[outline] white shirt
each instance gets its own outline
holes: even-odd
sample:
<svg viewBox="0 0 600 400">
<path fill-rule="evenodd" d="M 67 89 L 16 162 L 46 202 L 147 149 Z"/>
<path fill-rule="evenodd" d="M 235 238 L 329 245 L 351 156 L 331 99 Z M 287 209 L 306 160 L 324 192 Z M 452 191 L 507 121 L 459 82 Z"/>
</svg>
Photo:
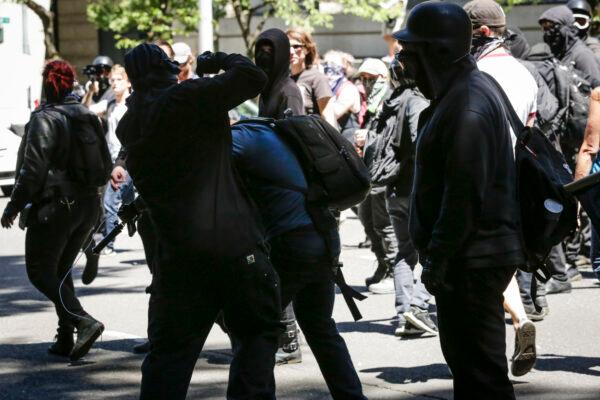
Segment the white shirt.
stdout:
<svg viewBox="0 0 600 400">
<path fill-rule="evenodd" d="M 106 139 L 113 163 L 116 159 L 121 148 L 121 144 L 119 140 L 116 135 L 117 126 L 119 122 L 127 110 L 126 104 L 124 102 L 120 104 L 116 103 L 114 107 L 108 114 L 108 131 L 106 135 Z"/>
<path fill-rule="evenodd" d="M 516 59 L 502 48 L 500 48 L 482 56 L 477 62 L 478 68 L 492 76 L 500 85 L 504 90 L 514 109 L 524 126 L 530 117 L 535 116 L 537 109 L 537 93 L 538 89 L 536 81 L 529 71 Z M 516 137 L 511 127 L 511 135 L 513 142 L 513 149 L 516 142 Z"/>
</svg>

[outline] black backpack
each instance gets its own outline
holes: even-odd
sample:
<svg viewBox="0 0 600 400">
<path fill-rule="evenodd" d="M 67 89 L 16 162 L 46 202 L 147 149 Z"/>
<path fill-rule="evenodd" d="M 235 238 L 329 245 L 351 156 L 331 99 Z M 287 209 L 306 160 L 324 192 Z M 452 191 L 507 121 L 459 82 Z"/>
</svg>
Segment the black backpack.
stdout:
<svg viewBox="0 0 600 400">
<path fill-rule="evenodd" d="M 565 190 L 563 186 L 573 181 L 572 173 L 562 154 L 555 148 L 539 128 L 528 128 L 524 127 L 503 89 L 492 77 L 488 75 L 502 96 L 502 101 L 511 126 L 517 137 L 515 148 L 515 156 L 517 179 L 517 190 L 520 209 L 520 227 L 524 249 L 527 257 L 527 265 L 523 268 L 529 272 L 534 272 L 541 280 L 547 280 L 551 274 L 545 264 L 552 247 L 562 242 L 577 226 L 577 203 L 574 197 Z M 540 275 L 539 270 L 545 275 Z"/>
<path fill-rule="evenodd" d="M 285 119 L 268 122 L 292 149 L 298 158 L 308 183 L 307 202 L 343 210 L 356 205 L 363 201 L 369 192 L 370 188 L 370 178 L 368 170 L 350 142 L 341 135 L 336 129 L 319 117 L 312 115 L 307 116 L 293 116 Z"/>
<path fill-rule="evenodd" d="M 549 84 L 559 102 L 559 109 L 553 121 L 549 133 L 551 138 L 555 137 L 567 158 L 576 154 L 583 140 L 589 109 L 589 98 L 592 88 L 590 83 L 582 72 L 576 69 L 571 65 L 564 64 L 555 59 L 535 63 L 538 70 Z"/>
<path fill-rule="evenodd" d="M 85 112 L 71 112 L 68 108 L 73 107 L 56 106 L 53 109 L 65 116 L 68 122 L 67 130 L 70 134 L 70 140 L 69 159 L 67 163 L 67 170 L 70 177 L 73 181 L 86 187 L 100 187 L 106 185 L 110 177 L 112 169 L 112 161 L 106 140 L 100 120 L 94 113 L 90 112 L 86 109 Z M 78 105 L 74 107 L 84 107 Z"/>
</svg>

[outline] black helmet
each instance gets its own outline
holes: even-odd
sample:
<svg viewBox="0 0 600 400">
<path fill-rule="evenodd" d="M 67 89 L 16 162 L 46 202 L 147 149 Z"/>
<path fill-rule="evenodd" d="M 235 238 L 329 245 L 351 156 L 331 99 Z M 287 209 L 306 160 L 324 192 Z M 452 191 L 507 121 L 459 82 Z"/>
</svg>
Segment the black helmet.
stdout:
<svg viewBox="0 0 600 400">
<path fill-rule="evenodd" d="M 111 68 L 114 64 L 111 58 L 107 56 L 102 55 L 98 55 L 93 61 L 91 65 L 95 65 L 102 66 L 109 68 Z"/>
<path fill-rule="evenodd" d="M 589 3 L 585 0 L 570 0 L 566 5 L 574 14 L 577 13 L 581 13 L 591 17 L 592 13 L 592 9 Z"/>
<path fill-rule="evenodd" d="M 421 3 L 414 7 L 408 16 L 406 27 L 400 31 L 394 33 L 393 37 L 400 42 L 411 43 L 432 43 L 440 45 L 447 50 L 446 59 L 442 62 L 451 63 L 469 54 L 472 40 L 472 24 L 470 18 L 463 8 L 455 4 L 435 0 Z"/>
</svg>

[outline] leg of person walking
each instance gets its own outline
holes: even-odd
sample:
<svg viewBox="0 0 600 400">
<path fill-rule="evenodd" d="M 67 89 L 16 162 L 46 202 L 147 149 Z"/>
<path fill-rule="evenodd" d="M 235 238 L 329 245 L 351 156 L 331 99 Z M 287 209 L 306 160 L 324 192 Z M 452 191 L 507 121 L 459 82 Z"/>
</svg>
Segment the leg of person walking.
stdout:
<svg viewBox="0 0 600 400">
<path fill-rule="evenodd" d="M 377 294 L 394 293 L 394 287 L 393 270 L 398 250 L 398 244 L 386 205 L 386 192 L 384 190 L 375 194 L 371 194 L 371 203 L 373 227 L 373 231 L 380 243 L 380 254 L 377 258 L 383 258 L 383 262 L 386 266 L 386 272 L 383 279 L 378 283 L 368 287 L 369 291 Z"/>
<path fill-rule="evenodd" d="M 451 277 L 452 290 L 446 290 L 436 297 L 441 346 L 445 358 L 453 374 L 455 400 L 481 399 L 510 400 L 515 399 L 514 391 L 508 376 L 506 353 L 505 330 L 503 303 L 503 293 L 514 273 L 515 268 L 494 268 L 496 269 L 465 270 Z"/>
<path fill-rule="evenodd" d="M 397 241 L 398 249 L 394 267 L 395 306 L 398 319 L 398 324 L 394 335 L 401 336 L 426 332 L 437 334 L 437 328 L 429 315 L 429 301 L 431 297 L 414 270 L 418 260 L 418 256 L 410 239 L 408 228 L 408 218 L 410 201 L 408 197 L 401 197 L 391 193 L 386 200 L 386 204 Z M 411 320 L 407 325 L 407 316 Z"/>
</svg>

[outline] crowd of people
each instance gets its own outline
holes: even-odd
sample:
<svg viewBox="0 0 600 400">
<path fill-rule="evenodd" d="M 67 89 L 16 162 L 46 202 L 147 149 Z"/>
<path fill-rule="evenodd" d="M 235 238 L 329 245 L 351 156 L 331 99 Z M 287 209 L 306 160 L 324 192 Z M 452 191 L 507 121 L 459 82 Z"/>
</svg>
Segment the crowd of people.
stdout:
<svg viewBox="0 0 600 400">
<path fill-rule="evenodd" d="M 544 41 L 531 47 L 518 27 L 508 27 L 503 9 L 493 0 L 473 0 L 462 7 L 432 0 L 414 7 L 404 28 L 385 37 L 395 57 L 361 59 L 334 48 L 321 56 L 309 31 L 298 28 L 264 30 L 255 42 L 253 62 L 242 55 L 206 52 L 196 58 L 188 44 L 161 42 L 140 44 L 126 54 L 123 66 L 102 55 L 85 69 L 90 81 L 78 86 L 74 69 L 64 60 L 47 62 L 43 74 L 45 103 L 32 113 L 19 153 L 16 185 L 2 217 L 2 226 L 11 227 L 19 213 L 26 230 L 26 264 L 29 281 L 55 304 L 58 320 L 57 340 L 47 351 L 76 360 L 84 356 L 105 328 L 78 303 L 70 270 L 81 249 L 87 256 L 82 282 L 91 285 L 98 273 L 98 254 L 92 251 L 100 236 L 108 236 L 119 223 L 119 208 L 140 196 L 145 204 L 136 219 L 151 274 L 148 341 L 134 349 L 147 354 L 142 366 L 141 399 L 184 399 L 196 360 L 215 321 L 229 334 L 234 354 L 226 398 L 274 398 L 274 364 L 301 362 L 300 329 L 316 358 L 333 399 L 366 399 L 346 345 L 332 318 L 335 290 L 331 270 L 339 267 L 340 244 L 339 227 L 347 214 L 312 201 L 311 182 L 302 158 L 267 124 L 235 110 L 240 104 L 258 97 L 258 116 L 272 121 L 315 115 L 339 131 L 365 163 L 372 185 L 365 199 L 351 208 L 364 227 L 365 239 L 359 247 L 369 247 L 377 261 L 364 286 L 373 294 L 393 293 L 396 337 L 437 335 L 454 381 L 455 398 L 515 398 L 506 360 L 505 312 L 511 316 L 516 335 L 510 370 L 513 376 L 523 376 L 533 368 L 536 358 L 536 325 L 550 313 L 546 295 L 569 292 L 583 264 L 590 263 L 600 280 L 600 238 L 582 210 L 578 230 L 551 249 L 546 266 L 552 275 L 548 281 L 521 267 L 527 262 L 520 233 L 515 148 L 519 135 L 508 115 L 514 112 L 523 126 L 539 128 L 580 178 L 594 170 L 599 135 L 595 135 L 593 113 L 600 111 L 591 90 L 600 85 L 600 42 L 589 34 L 592 11 L 586 0 L 574 0 L 548 9 L 538 18 Z M 101 254 L 115 253 L 113 237 Z"/>
</svg>

